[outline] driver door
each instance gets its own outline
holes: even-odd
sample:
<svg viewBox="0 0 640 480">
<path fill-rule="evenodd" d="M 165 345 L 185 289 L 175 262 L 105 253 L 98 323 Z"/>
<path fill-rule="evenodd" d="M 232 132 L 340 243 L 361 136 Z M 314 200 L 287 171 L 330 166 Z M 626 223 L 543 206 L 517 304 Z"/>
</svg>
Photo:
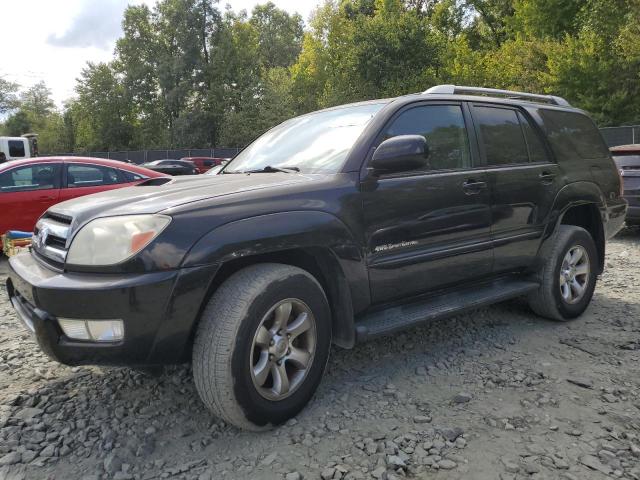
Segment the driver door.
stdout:
<svg viewBox="0 0 640 480">
<path fill-rule="evenodd" d="M 372 301 L 378 303 L 415 295 L 490 275 L 492 266 L 490 197 L 486 172 L 473 161 L 477 156 L 473 131 L 468 128 L 470 116 L 461 103 L 432 103 L 412 104 L 400 110 L 390 121 L 376 144 L 397 135 L 424 135 L 429 148 L 426 167 L 420 170 L 378 175 L 370 170 L 362 184 L 363 208 Z"/>
</svg>

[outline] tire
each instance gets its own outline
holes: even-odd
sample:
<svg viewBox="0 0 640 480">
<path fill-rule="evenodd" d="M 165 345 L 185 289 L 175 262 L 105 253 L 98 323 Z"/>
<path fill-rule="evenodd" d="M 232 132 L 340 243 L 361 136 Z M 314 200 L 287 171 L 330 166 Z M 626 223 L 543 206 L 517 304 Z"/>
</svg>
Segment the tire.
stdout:
<svg viewBox="0 0 640 480">
<path fill-rule="evenodd" d="M 560 225 L 555 235 L 544 245 L 539 254 L 542 264 L 538 273 L 539 288 L 528 295 L 528 301 L 532 310 L 540 316 L 559 321 L 566 321 L 577 317 L 582 314 L 589 304 L 595 288 L 597 277 L 598 253 L 593 239 L 587 231 L 580 227 L 568 225 Z M 578 284 L 584 283 L 583 293 L 578 294 L 572 286 L 570 266 L 570 262 L 565 262 L 566 258 L 580 258 L 578 265 L 573 271 L 574 277 Z M 589 273 L 576 275 L 576 271 L 584 271 L 583 266 L 585 255 Z M 560 278 L 562 273 L 564 280 Z"/>
<path fill-rule="evenodd" d="M 300 268 L 281 264 L 265 263 L 244 268 L 231 276 L 218 288 L 204 310 L 196 334 L 193 352 L 193 371 L 196 387 L 202 400 L 213 414 L 238 427 L 250 430 L 262 430 L 282 423 L 299 413 L 310 400 L 320 382 L 328 360 L 331 341 L 331 315 L 327 299 L 322 288 L 315 278 Z M 278 322 L 285 317 L 288 321 L 287 327 L 278 329 Z M 308 328 L 300 333 L 303 324 Z M 302 367 L 307 358 L 307 368 Z"/>
</svg>

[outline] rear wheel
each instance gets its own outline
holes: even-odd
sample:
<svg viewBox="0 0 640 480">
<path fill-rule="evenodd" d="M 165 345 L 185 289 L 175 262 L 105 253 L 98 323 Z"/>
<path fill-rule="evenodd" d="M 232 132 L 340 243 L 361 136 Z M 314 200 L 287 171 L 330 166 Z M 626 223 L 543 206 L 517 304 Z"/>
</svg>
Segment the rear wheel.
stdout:
<svg viewBox="0 0 640 480">
<path fill-rule="evenodd" d="M 577 317 L 584 312 L 591 300 L 595 287 L 597 276 L 598 255 L 594 241 L 589 232 L 579 226 L 561 225 L 556 233 L 541 250 L 540 257 L 543 263 L 539 273 L 540 287 L 528 296 L 530 306 L 537 314 L 551 319 L 563 321 Z"/>
<path fill-rule="evenodd" d="M 203 401 L 214 414 L 239 427 L 254 430 L 281 423 L 297 414 L 311 398 L 321 379 L 328 358 L 330 346 L 330 311 L 326 297 L 319 283 L 307 272 L 296 267 L 278 264 L 259 264 L 244 269 L 234 274 L 218 288 L 203 313 L 196 336 L 193 354 L 193 369 L 196 386 Z"/>
</svg>

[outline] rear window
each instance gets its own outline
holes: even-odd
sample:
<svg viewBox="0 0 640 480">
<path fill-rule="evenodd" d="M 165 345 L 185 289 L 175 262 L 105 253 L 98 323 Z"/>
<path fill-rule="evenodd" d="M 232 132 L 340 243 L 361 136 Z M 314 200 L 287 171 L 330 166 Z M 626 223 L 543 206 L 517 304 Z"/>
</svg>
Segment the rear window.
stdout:
<svg viewBox="0 0 640 480">
<path fill-rule="evenodd" d="M 540 109 L 539 114 L 543 121 L 548 138 L 554 153 L 561 159 L 590 159 L 601 158 L 609 156 L 609 151 L 593 121 L 585 115 L 573 112 L 545 109 Z"/>
<path fill-rule="evenodd" d="M 22 157 L 26 157 L 25 147 L 25 143 L 20 140 L 9 140 L 8 142 L 9 152 L 9 156 L 13 158 Z"/>
</svg>

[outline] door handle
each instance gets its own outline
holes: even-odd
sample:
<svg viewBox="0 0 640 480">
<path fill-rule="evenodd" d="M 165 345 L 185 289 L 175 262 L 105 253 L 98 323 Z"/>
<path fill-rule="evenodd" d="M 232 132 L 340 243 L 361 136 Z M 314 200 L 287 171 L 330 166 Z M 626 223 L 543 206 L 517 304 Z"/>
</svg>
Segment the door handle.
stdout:
<svg viewBox="0 0 640 480">
<path fill-rule="evenodd" d="M 53 196 L 43 195 L 42 195 L 38 197 L 38 200 L 53 200 L 54 198 Z"/>
<path fill-rule="evenodd" d="M 478 181 L 473 180 L 475 179 L 470 179 L 464 182 L 462 186 L 465 194 L 469 195 L 478 194 L 481 190 L 486 188 L 486 182 Z"/>
<path fill-rule="evenodd" d="M 556 175 L 555 173 L 551 173 L 546 171 L 543 171 L 543 172 L 539 174 L 539 178 L 542 183 L 547 185 L 552 183 Z"/>
</svg>

